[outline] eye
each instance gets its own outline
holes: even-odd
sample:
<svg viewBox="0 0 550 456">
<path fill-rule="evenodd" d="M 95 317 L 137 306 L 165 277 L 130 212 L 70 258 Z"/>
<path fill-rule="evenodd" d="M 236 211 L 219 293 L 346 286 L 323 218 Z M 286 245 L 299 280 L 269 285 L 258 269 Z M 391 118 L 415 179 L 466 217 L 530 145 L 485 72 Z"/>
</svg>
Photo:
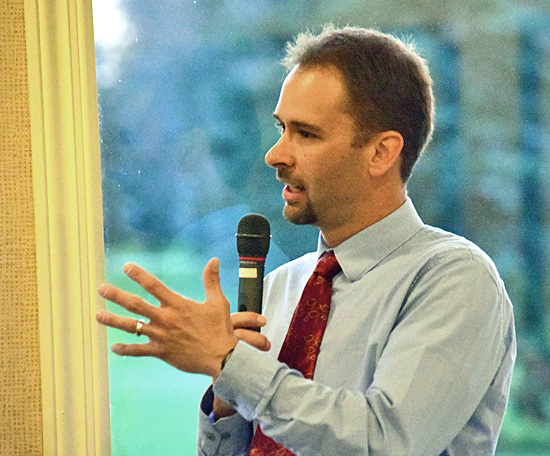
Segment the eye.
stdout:
<svg viewBox="0 0 550 456">
<path fill-rule="evenodd" d="M 299 130 L 298 132 L 301 137 L 305 139 L 309 139 L 316 138 L 317 136 L 317 135 L 306 130 Z"/>
<path fill-rule="evenodd" d="M 283 123 L 278 121 L 275 122 L 275 127 L 278 129 L 280 134 L 282 135 L 284 133 L 285 129 L 285 127 Z"/>
</svg>

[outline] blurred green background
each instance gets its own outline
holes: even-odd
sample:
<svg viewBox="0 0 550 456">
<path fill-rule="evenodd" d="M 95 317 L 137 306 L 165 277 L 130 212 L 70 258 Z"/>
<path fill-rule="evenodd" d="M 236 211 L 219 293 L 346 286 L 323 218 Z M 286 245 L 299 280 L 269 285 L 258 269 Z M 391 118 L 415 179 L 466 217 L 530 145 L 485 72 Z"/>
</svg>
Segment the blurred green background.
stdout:
<svg viewBox="0 0 550 456">
<path fill-rule="evenodd" d="M 281 216 L 281 187 L 262 157 L 278 137 L 272 118 L 284 72 L 278 64 L 285 43 L 307 27 L 316 30 L 326 22 L 373 27 L 412 39 L 430 64 L 435 90 L 437 110 L 435 138 L 410 179 L 409 192 L 424 221 L 465 236 L 478 244 L 493 258 L 505 282 L 515 308 L 519 348 L 511 395 L 497 455 L 550 455 L 550 292 L 549 265 L 550 235 L 550 5 L 549 1 L 347 0 L 256 0 L 251 2 L 202 0 L 93 0 L 100 117 L 107 280 L 135 293 L 141 293 L 120 271 L 128 260 L 140 264 L 180 293 L 202 301 L 201 270 L 209 258 L 216 255 L 221 261 L 222 285 L 235 311 L 237 290 L 237 263 L 234 235 L 239 218 L 252 211 L 266 215 L 271 222 L 273 241 L 266 266 L 267 270 L 316 247 L 317 230 L 289 225 Z M 198 403 L 209 382 L 205 377 L 183 374 L 157 360 L 109 357 L 113 455 L 195 455 Z M 109 342 L 138 340 L 134 336 L 109 330 Z"/>
</svg>

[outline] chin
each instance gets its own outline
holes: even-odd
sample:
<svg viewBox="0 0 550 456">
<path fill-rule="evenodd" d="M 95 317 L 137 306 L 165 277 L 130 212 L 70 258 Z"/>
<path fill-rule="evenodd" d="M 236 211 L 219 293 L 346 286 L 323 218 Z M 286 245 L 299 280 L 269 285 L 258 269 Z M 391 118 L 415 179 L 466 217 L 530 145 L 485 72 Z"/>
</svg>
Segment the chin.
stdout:
<svg viewBox="0 0 550 456">
<path fill-rule="evenodd" d="M 318 218 L 311 204 L 308 204 L 304 207 L 299 207 L 291 205 L 287 203 L 283 210 L 283 214 L 287 221 L 296 225 L 316 225 Z"/>
</svg>

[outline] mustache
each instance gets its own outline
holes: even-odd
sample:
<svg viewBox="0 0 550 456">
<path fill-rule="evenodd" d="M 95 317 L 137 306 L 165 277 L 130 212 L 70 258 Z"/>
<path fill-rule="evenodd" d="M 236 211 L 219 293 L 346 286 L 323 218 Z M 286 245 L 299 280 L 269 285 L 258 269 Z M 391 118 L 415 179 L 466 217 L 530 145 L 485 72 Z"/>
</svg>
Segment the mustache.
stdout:
<svg viewBox="0 0 550 456">
<path fill-rule="evenodd" d="M 284 181 L 288 179 L 288 172 L 283 168 L 277 168 L 276 171 L 276 176 L 277 180 L 282 181 Z"/>
<path fill-rule="evenodd" d="M 289 172 L 287 168 L 278 168 L 276 171 L 276 177 L 279 181 L 290 185 L 297 186 L 303 186 L 303 183 L 299 180 L 297 180 L 293 179 Z"/>
</svg>

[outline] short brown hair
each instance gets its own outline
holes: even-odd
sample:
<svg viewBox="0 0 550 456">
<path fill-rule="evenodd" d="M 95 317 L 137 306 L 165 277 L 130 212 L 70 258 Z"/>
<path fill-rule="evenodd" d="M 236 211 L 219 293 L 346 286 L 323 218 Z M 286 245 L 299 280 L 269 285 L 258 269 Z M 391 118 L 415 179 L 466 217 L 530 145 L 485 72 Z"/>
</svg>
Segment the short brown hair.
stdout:
<svg viewBox="0 0 550 456">
<path fill-rule="evenodd" d="M 294 42 L 287 44 L 286 55 L 282 62 L 288 72 L 298 64 L 302 67 L 333 66 L 341 73 L 348 92 L 349 109 L 356 122 L 359 134 L 355 143 L 363 144 L 375 134 L 383 131 L 394 130 L 400 133 L 404 139 L 404 146 L 402 151 L 401 176 L 403 183 L 407 181 L 417 160 L 431 138 L 433 129 L 434 105 L 431 80 L 426 62 L 416 53 L 412 44 L 407 44 L 393 36 L 375 30 L 352 27 L 337 29 L 330 25 L 317 35 L 307 32 L 299 34 Z"/>
</svg>

